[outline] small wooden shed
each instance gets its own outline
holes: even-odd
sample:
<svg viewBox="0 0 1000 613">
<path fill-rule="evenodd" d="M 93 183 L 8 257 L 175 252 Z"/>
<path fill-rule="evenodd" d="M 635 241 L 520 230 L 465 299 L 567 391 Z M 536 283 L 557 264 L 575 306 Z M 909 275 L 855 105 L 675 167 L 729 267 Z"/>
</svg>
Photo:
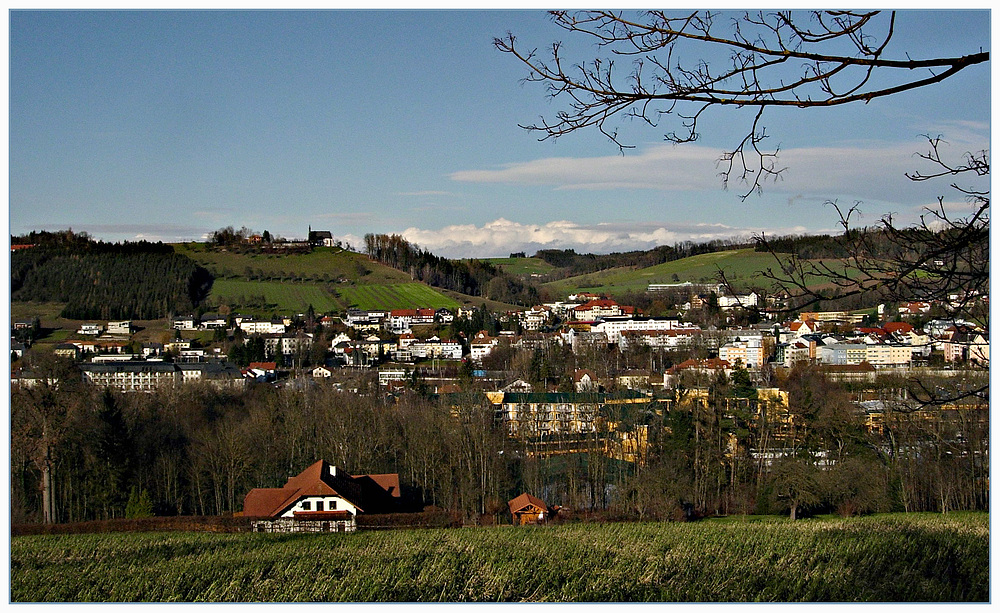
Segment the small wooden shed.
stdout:
<svg viewBox="0 0 1000 613">
<path fill-rule="evenodd" d="M 512 515 L 513 523 L 516 525 L 540 524 L 545 522 L 548 514 L 549 509 L 545 502 L 527 493 L 523 493 L 508 502 L 508 506 Z"/>
</svg>

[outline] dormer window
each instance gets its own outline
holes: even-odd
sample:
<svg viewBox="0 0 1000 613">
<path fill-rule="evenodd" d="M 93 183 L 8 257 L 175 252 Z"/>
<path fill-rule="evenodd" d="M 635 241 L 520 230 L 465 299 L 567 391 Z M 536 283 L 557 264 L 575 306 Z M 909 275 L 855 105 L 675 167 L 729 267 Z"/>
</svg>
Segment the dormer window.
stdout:
<svg viewBox="0 0 1000 613">
<path fill-rule="evenodd" d="M 336 510 L 337 506 L 337 501 L 335 500 L 328 500 L 327 503 L 327 510 L 329 511 Z"/>
<path fill-rule="evenodd" d="M 302 501 L 301 506 L 302 510 L 306 511 L 310 511 L 312 509 L 311 505 L 311 501 Z"/>
</svg>

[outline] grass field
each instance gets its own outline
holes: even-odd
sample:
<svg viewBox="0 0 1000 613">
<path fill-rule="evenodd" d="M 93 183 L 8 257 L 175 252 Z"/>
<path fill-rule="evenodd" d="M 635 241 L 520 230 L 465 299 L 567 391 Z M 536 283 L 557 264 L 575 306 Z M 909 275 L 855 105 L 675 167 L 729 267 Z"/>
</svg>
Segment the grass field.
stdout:
<svg viewBox="0 0 1000 613">
<path fill-rule="evenodd" d="M 307 254 L 241 254 L 211 250 L 199 242 L 173 245 L 178 252 L 189 256 L 217 276 L 207 302 L 211 304 L 229 304 L 235 309 L 248 314 L 271 312 L 303 312 L 310 303 L 317 312 L 328 312 L 350 308 L 373 309 L 416 308 L 456 308 L 460 302 L 425 284 L 413 282 L 407 274 L 372 261 L 364 255 L 333 248 L 317 248 Z M 241 304 L 241 297 L 250 299 L 262 296 L 266 305 Z"/>
<path fill-rule="evenodd" d="M 316 312 L 323 313 L 343 308 L 334 296 L 321 285 L 304 283 L 288 283 L 273 281 L 257 281 L 226 279 L 216 279 L 213 283 L 212 290 L 208 300 L 209 304 L 243 304 L 247 298 L 262 296 L 268 305 L 274 305 L 271 309 L 283 312 L 302 313 L 311 303 Z"/>
<path fill-rule="evenodd" d="M 612 294 L 627 291 L 645 292 L 649 284 L 685 282 L 702 283 L 717 283 L 719 270 L 724 271 L 727 279 L 738 292 L 753 288 L 770 287 L 772 283 L 762 277 L 761 273 L 769 268 L 778 269 L 777 263 L 773 255 L 748 249 L 739 249 L 698 255 L 642 269 L 613 269 L 581 275 L 547 283 L 544 285 L 559 295 L 566 295 L 575 291 L 587 291 Z M 832 270 L 844 271 L 843 263 L 827 261 Z"/>
<path fill-rule="evenodd" d="M 259 601 L 414 602 L 418 601 L 707 602 L 877 602 L 881 601 L 980 602 L 989 600 L 989 515 L 956 513 L 948 515 L 890 515 L 851 519 L 816 519 L 791 522 L 784 518 L 674 523 L 571 524 L 560 526 L 406 530 L 302 535 L 187 533 L 154 533 L 21 536 L 11 538 L 11 597 L 12 602 L 155 601 Z"/>
<path fill-rule="evenodd" d="M 417 308 L 457 308 L 459 303 L 428 286 L 420 283 L 400 283 L 387 285 L 363 285 L 338 287 L 336 291 L 341 302 L 347 307 L 365 310 Z"/>
<path fill-rule="evenodd" d="M 752 248 L 703 254 L 641 269 L 612 269 L 569 278 L 544 284 L 549 288 L 563 295 L 576 291 L 608 292 L 613 293 L 629 290 L 642 292 L 652 283 L 696 282 L 706 283 L 717 282 L 719 268 L 725 271 L 728 278 L 738 290 L 754 282 L 760 283 L 759 276 L 761 271 L 775 266 L 775 260 L 770 254 L 755 252 Z"/>
<path fill-rule="evenodd" d="M 218 277 L 248 278 L 253 275 L 263 278 L 269 277 L 317 281 L 336 281 L 341 278 L 353 282 L 363 279 L 365 283 L 403 282 L 409 280 L 409 276 L 404 273 L 372 261 L 364 255 L 334 248 L 319 247 L 307 254 L 243 254 L 211 250 L 203 243 L 184 243 L 173 245 L 177 252 L 188 256 Z"/>
<path fill-rule="evenodd" d="M 527 275 L 545 275 L 551 273 L 556 268 L 541 258 L 488 258 L 483 260 L 500 268 L 507 273 L 520 276 Z"/>
</svg>

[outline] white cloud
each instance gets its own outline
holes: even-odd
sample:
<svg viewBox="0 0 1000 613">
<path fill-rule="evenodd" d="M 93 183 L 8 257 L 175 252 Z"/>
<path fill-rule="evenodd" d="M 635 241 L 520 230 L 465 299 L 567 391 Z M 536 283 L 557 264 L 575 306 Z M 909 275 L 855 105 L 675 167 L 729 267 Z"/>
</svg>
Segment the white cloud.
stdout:
<svg viewBox="0 0 1000 613">
<path fill-rule="evenodd" d="M 797 234 L 807 232 L 802 226 L 782 228 L 737 228 L 719 224 L 670 224 L 664 223 L 620 224 L 606 223 L 586 225 L 563 220 L 539 224 L 525 224 L 500 218 L 479 227 L 473 224 L 449 226 L 436 230 L 411 227 L 400 233 L 409 241 L 440 256 L 449 257 L 506 257 L 509 253 L 522 251 L 531 254 L 541 249 L 574 249 L 582 253 L 608 253 L 617 251 L 640 250 L 686 241 L 701 242 L 738 237 L 745 237 L 765 231 L 769 234 Z"/>
<path fill-rule="evenodd" d="M 616 189 L 620 188 L 686 190 L 709 188 L 718 189 L 719 184 L 714 164 L 720 155 L 718 151 L 696 146 L 685 147 L 664 145 L 647 148 L 638 155 L 631 154 L 588 158 L 545 158 L 528 162 L 508 164 L 493 170 L 469 170 L 456 172 L 449 175 L 452 180 L 463 182 L 529 185 L 552 185 L 559 189 Z"/>
<path fill-rule="evenodd" d="M 626 155 L 582 158 L 547 158 L 505 165 L 495 169 L 457 171 L 448 176 L 455 181 L 477 183 L 497 183 L 528 186 L 549 186 L 557 190 L 594 190 L 639 189 L 671 192 L 721 189 L 720 150 L 697 145 L 655 145 Z M 932 190 L 935 195 L 948 187 L 908 181 L 905 174 L 926 168 L 928 162 L 918 157 L 926 148 L 926 142 L 917 139 L 901 143 L 855 143 L 839 146 L 786 149 L 779 152 L 775 166 L 785 169 L 776 181 L 767 181 L 764 185 L 764 193 L 777 193 L 812 199 L 846 198 L 915 204 L 927 201 Z M 960 159 L 982 126 L 953 126 L 959 146 L 952 145 L 948 149 Z M 735 192 L 741 189 L 739 168 L 730 178 L 730 189 Z"/>
<path fill-rule="evenodd" d="M 423 190 L 425 191 L 403 192 L 397 192 L 395 195 L 399 196 L 410 197 L 444 196 L 453 196 L 457 195 L 452 192 L 436 190 Z"/>
</svg>

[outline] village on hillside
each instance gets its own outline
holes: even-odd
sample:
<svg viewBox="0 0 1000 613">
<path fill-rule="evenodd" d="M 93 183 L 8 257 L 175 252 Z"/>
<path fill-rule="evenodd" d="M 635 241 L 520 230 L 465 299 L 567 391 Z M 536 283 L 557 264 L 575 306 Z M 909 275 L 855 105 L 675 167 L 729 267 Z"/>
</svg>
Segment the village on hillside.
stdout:
<svg viewBox="0 0 1000 613">
<path fill-rule="evenodd" d="M 988 333 L 966 320 L 932 319 L 934 304 L 919 301 L 877 309 L 882 321 L 850 312 L 802 312 L 787 322 L 768 319 L 754 325 L 703 327 L 683 317 L 712 307 L 726 320 L 744 309 L 758 309 L 767 316 L 767 300 L 755 294 L 726 295 L 722 286 L 690 286 L 691 293 L 679 317 L 651 317 L 602 295 L 576 293 L 561 301 L 503 313 L 489 313 L 484 308 L 360 310 L 326 314 L 312 313 L 268 319 L 213 313 L 175 317 L 169 322 L 172 339 L 165 342 L 138 342 L 133 321 L 82 323 L 76 333 L 53 348 L 56 355 L 73 360 L 84 382 L 125 392 L 151 392 L 163 387 L 201 383 L 240 390 L 255 385 L 289 386 L 328 385 L 358 394 L 360 380 L 377 384 L 377 393 L 390 398 L 410 393 L 440 396 L 473 390 L 488 397 L 511 434 L 578 434 L 594 431 L 599 407 L 628 398 L 674 400 L 679 386 L 707 388 L 714 378 L 742 371 L 758 389 L 772 389 L 776 371 L 808 362 L 836 380 L 873 383 L 878 375 L 954 377 L 990 366 Z M 26 348 L 37 321 L 14 321 L 11 350 L 15 361 Z M 32 386 L 35 374 L 14 364 L 13 385 Z M 632 432 L 627 454 L 631 460 L 641 454 Z M 880 410 L 859 393 L 859 406 L 870 412 Z M 564 358 L 553 359 L 556 354 L 572 355 L 572 368 Z M 214 342 L 198 342 L 209 331 Z M 526 410 L 532 415 L 530 428 L 524 423 Z M 664 291 L 668 286 L 650 286 L 650 292 Z"/>
</svg>

